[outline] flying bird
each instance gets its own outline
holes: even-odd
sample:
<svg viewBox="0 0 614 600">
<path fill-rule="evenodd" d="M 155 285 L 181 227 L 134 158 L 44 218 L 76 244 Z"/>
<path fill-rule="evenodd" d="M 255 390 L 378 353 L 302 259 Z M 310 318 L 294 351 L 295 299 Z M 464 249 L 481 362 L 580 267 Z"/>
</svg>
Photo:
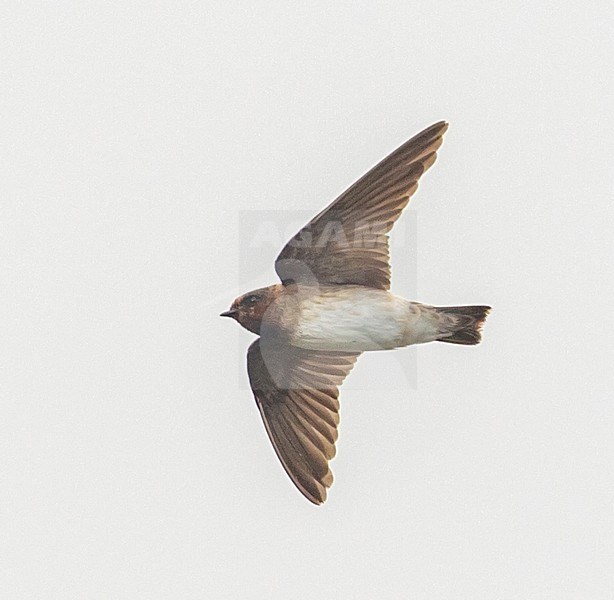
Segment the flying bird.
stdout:
<svg viewBox="0 0 614 600">
<path fill-rule="evenodd" d="M 274 263 L 281 283 L 249 292 L 235 299 L 229 309 L 220 315 L 232 318 L 259 337 L 247 350 L 247 367 L 250 384 L 267 432 L 277 455 L 292 481 L 306 498 L 316 504 L 324 503 L 333 480 L 329 462 L 334 456 L 339 424 L 339 387 L 362 352 L 391 349 L 434 341 L 465 345 L 478 344 L 481 338 L 480 329 L 490 309 L 486 306 L 437 307 L 407 300 L 389 293 L 390 275 L 388 234 L 418 186 L 418 180 L 433 164 L 449 124 L 441 121 L 419 133 L 381 161 L 302 228 L 284 247 Z"/>
</svg>

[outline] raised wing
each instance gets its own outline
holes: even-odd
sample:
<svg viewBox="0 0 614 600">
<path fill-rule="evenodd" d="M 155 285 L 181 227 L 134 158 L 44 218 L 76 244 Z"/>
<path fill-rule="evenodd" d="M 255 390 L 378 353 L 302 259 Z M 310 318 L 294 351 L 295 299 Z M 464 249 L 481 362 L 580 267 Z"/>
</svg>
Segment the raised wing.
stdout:
<svg viewBox="0 0 614 600">
<path fill-rule="evenodd" d="M 438 122 L 412 138 L 379 163 L 315 217 L 290 240 L 276 260 L 275 267 L 280 279 L 286 284 L 291 282 L 351 284 L 388 290 L 390 283 L 388 233 L 416 190 L 420 176 L 435 162 L 436 154 L 448 125 L 444 122 Z"/>
<path fill-rule="evenodd" d="M 326 500 L 327 490 L 334 480 L 327 461 L 334 457 L 339 417 L 338 387 L 352 368 L 359 354 L 305 350 L 287 345 L 279 345 L 261 338 L 249 347 L 247 358 L 250 383 L 267 432 L 275 450 L 284 468 L 296 486 L 307 499 L 316 504 L 320 504 Z"/>
</svg>

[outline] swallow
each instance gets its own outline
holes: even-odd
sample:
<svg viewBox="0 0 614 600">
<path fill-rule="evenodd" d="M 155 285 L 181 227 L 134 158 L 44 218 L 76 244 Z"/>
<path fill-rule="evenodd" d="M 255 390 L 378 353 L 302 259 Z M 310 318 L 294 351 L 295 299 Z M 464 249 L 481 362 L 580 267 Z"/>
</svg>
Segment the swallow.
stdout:
<svg viewBox="0 0 614 600">
<path fill-rule="evenodd" d="M 267 433 L 281 463 L 298 490 L 314 504 L 322 504 L 334 479 L 328 463 L 335 456 L 339 419 L 339 388 L 362 352 L 392 349 L 434 341 L 473 346 L 480 342 L 482 324 L 490 310 L 489 306 L 438 307 L 407 300 L 391 294 L 388 234 L 415 192 L 420 178 L 434 163 L 448 125 L 442 121 L 429 127 L 406 142 L 379 163 L 318 214 L 289 241 L 276 259 L 275 270 L 282 282 L 249 292 L 235 299 L 229 310 L 222 313 L 258 336 L 247 351 L 248 378 Z"/>
</svg>

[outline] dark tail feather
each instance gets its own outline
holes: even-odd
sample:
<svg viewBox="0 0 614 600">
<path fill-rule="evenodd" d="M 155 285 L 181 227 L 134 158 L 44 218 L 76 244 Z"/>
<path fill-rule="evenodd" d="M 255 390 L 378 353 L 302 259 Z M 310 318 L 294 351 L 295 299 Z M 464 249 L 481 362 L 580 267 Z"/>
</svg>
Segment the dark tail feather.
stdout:
<svg viewBox="0 0 614 600">
<path fill-rule="evenodd" d="M 436 340 L 438 341 L 457 344 L 470 345 L 478 344 L 481 340 L 481 328 L 486 317 L 492 308 L 488 306 L 458 306 L 456 307 L 435 307 L 435 309 L 441 316 L 441 337 Z"/>
</svg>

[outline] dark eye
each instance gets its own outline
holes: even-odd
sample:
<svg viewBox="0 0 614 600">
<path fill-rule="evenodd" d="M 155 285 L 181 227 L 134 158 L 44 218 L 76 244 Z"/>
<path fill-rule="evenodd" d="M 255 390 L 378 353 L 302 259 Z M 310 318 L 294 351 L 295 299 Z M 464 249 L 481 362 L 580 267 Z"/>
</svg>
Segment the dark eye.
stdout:
<svg viewBox="0 0 614 600">
<path fill-rule="evenodd" d="M 250 305 L 250 304 L 254 304 L 262 300 L 262 297 L 258 295 L 254 294 L 248 296 L 244 299 L 244 303 Z"/>
</svg>

